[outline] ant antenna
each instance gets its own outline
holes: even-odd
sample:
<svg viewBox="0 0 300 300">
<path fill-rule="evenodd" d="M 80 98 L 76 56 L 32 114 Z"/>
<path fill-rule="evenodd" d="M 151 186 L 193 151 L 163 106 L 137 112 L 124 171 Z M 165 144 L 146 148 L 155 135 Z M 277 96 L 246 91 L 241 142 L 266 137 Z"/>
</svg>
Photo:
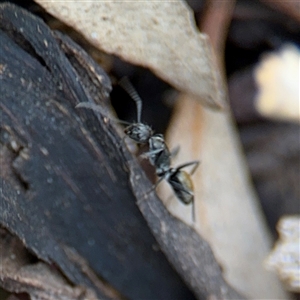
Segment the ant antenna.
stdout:
<svg viewBox="0 0 300 300">
<path fill-rule="evenodd" d="M 137 109 L 137 123 L 141 123 L 142 102 L 142 101 L 140 97 L 130 82 L 128 78 L 129 77 L 124 77 L 119 81 L 119 85 L 128 93 L 131 98 L 135 101 Z"/>
</svg>

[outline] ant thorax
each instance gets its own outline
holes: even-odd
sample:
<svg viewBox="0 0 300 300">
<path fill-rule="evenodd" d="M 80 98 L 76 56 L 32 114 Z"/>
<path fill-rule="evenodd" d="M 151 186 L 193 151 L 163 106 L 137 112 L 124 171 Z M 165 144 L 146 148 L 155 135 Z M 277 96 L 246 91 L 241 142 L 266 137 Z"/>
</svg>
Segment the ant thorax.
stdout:
<svg viewBox="0 0 300 300">
<path fill-rule="evenodd" d="M 124 133 L 129 137 L 138 143 L 147 143 L 150 137 L 152 136 L 153 132 L 150 126 L 140 123 L 135 123 L 131 124 L 125 128 Z"/>
<path fill-rule="evenodd" d="M 167 147 L 165 143 L 164 138 L 162 134 L 154 134 L 149 140 L 149 149 L 154 151 L 155 150 L 162 150 L 166 148 Z"/>
<path fill-rule="evenodd" d="M 165 143 L 164 138 L 162 134 L 154 134 L 149 140 L 149 160 L 152 165 L 155 166 L 156 172 L 156 174 L 160 177 L 167 173 L 167 172 L 170 168 L 170 163 L 171 165 L 170 159 L 171 155 L 169 150 L 166 144 Z"/>
</svg>

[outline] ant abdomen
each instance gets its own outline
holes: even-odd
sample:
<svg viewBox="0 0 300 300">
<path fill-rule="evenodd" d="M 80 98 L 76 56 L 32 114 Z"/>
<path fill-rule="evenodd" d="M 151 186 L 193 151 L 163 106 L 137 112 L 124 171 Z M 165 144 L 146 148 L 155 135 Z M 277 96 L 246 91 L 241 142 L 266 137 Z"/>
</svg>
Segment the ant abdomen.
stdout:
<svg viewBox="0 0 300 300">
<path fill-rule="evenodd" d="M 189 204 L 193 202 L 194 198 L 194 189 L 190 174 L 184 171 L 180 170 L 173 174 L 169 177 L 168 181 L 172 187 L 178 199 L 185 204 Z"/>
</svg>

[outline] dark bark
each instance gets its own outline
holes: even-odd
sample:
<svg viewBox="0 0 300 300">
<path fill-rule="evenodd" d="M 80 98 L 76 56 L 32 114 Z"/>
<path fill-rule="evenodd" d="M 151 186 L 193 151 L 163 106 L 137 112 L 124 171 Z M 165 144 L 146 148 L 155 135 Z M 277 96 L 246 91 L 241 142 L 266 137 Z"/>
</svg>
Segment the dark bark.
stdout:
<svg viewBox="0 0 300 300">
<path fill-rule="evenodd" d="M 124 298 L 135 299 L 194 299 L 191 288 L 199 300 L 214 296 L 218 299 L 226 298 L 236 299 L 241 297 L 226 284 L 209 246 L 194 230 L 170 215 L 155 194 L 143 196 L 151 185 L 141 169 L 122 142 L 114 123 L 89 110 L 74 108 L 80 102 L 95 102 L 106 108 L 111 85 L 108 77 L 81 48 L 64 35 L 51 31 L 41 20 L 14 6 L 2 4 L 0 8 L 0 27 L 1 125 L 0 129 L 1 163 L 1 199 L 0 224 L 21 239 L 24 245 L 42 261 L 57 268 L 74 285 L 83 285 L 95 291 L 100 299 Z M 158 250 L 157 241 L 163 251 Z M 0 284 L 5 281 L 2 274 Z M 173 268 L 180 274 L 183 282 Z"/>
</svg>

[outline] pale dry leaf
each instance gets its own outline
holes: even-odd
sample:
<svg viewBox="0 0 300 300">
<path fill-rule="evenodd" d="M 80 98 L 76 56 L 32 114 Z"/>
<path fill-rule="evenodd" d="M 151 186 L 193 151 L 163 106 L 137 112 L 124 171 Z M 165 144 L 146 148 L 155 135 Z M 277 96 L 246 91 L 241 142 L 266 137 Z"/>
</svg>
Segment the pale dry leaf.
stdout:
<svg viewBox="0 0 300 300">
<path fill-rule="evenodd" d="M 286 216 L 281 218 L 277 226 L 279 234 L 279 239 L 276 244 L 265 263 L 265 265 L 267 268 L 276 272 L 284 283 L 287 289 L 294 292 L 300 292 L 300 216 Z"/>
<path fill-rule="evenodd" d="M 50 1 L 35 0 L 50 13 L 80 32 L 94 45 L 105 52 L 116 55 L 129 62 L 149 68 L 158 76 L 181 91 L 187 92 L 202 103 L 214 108 L 219 108 L 225 106 L 223 87 L 219 73 L 215 64 L 213 51 L 206 35 L 200 33 L 196 28 L 191 10 L 184 1 L 83 1 L 66 1 L 54 0 Z"/>
<path fill-rule="evenodd" d="M 201 235 L 208 241 L 223 269 L 225 280 L 238 291 L 251 299 L 288 299 L 275 275 L 263 269 L 263 262 L 270 249 L 270 237 L 256 198 L 251 185 L 248 179 L 246 166 L 229 112 L 217 112 L 206 109 L 190 99 L 187 95 L 181 95 L 176 105 L 174 114 L 167 135 L 167 143 L 171 149 L 179 145 L 181 150 L 173 161 L 173 166 L 197 159 L 201 162 L 198 169 L 192 176 L 195 192 L 196 226 L 192 222 L 191 205 L 184 205 L 174 197 L 174 193 L 165 185 L 160 188 L 160 197 L 173 214 L 200 231 Z"/>
<path fill-rule="evenodd" d="M 264 57 L 257 67 L 255 73 L 255 79 L 258 86 L 259 90 L 256 100 L 256 108 L 261 114 L 269 118 L 296 122 L 300 122 L 300 52 L 298 48 L 292 45 L 287 45 L 282 48 L 280 52 L 274 52 Z"/>
</svg>

